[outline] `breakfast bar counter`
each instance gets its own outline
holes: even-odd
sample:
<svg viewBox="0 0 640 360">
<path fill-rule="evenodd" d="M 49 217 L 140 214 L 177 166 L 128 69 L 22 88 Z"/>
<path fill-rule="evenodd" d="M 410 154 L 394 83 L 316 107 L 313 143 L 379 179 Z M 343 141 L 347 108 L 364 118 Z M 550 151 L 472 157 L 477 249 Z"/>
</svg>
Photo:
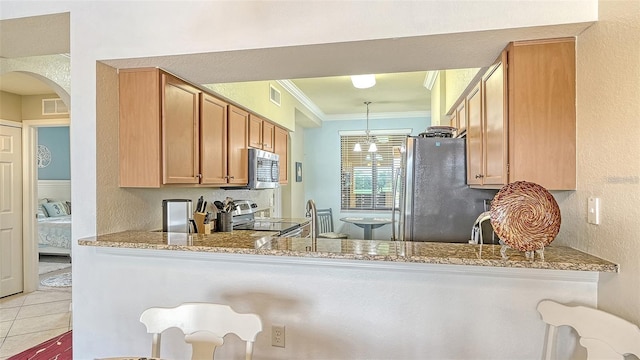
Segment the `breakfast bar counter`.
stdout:
<svg viewBox="0 0 640 360">
<path fill-rule="evenodd" d="M 527 260 L 522 251 L 507 250 L 508 259 L 502 259 L 500 252 L 500 245 L 481 245 L 423 242 L 380 241 L 376 240 L 291 238 L 273 237 L 275 233 L 245 230 L 235 230 L 231 232 L 220 232 L 209 234 L 192 234 L 134 231 L 128 231 L 98 236 L 79 240 L 79 245 L 100 247 L 166 250 L 289 257 L 393 262 L 482 266 L 516 268 L 526 268 L 606 272 L 618 272 L 618 265 L 613 263 L 571 248 L 560 246 L 548 246 L 544 252 L 544 259 Z"/>
<path fill-rule="evenodd" d="M 257 313 L 262 317 L 264 329 L 255 342 L 255 353 L 266 359 L 358 359 L 389 358 L 415 359 L 434 358 L 461 359 L 474 358 L 491 359 L 540 358 L 546 328 L 535 308 L 541 300 L 550 299 L 560 302 L 597 306 L 597 293 L 619 272 L 616 264 L 567 247 L 551 245 L 545 249 L 544 259 L 527 260 L 520 251 L 507 250 L 508 260 L 501 259 L 500 246 L 346 239 L 321 239 L 277 237 L 265 231 L 235 230 L 204 235 L 138 231 L 126 231 L 80 239 L 74 246 L 73 282 L 75 303 L 91 303 L 92 307 L 80 307 L 74 316 L 74 358 L 110 357 L 132 354 L 148 355 L 149 336 L 139 320 L 141 312 L 152 306 L 172 307 L 184 302 L 207 302 L 228 304 L 237 311 Z M 182 338 L 163 337 L 163 358 L 189 358 L 189 350 Z M 273 325 L 286 326 L 286 348 L 271 347 L 270 330 Z M 225 339 L 225 345 L 215 352 L 222 358 L 237 358 L 233 339 Z M 573 344 L 567 332 L 558 336 L 561 344 Z"/>
</svg>

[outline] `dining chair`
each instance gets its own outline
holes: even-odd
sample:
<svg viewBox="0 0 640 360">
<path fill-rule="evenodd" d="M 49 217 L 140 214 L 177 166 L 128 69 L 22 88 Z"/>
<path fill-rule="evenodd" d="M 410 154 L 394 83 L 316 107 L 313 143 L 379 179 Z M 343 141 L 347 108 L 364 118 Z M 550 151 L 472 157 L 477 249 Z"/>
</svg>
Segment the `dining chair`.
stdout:
<svg viewBox="0 0 640 360">
<path fill-rule="evenodd" d="M 257 334 L 262 331 L 262 321 L 258 315 L 249 313 L 245 314 L 236 313 L 230 306 L 210 303 L 191 303 L 182 304 L 172 308 L 153 307 L 146 310 L 141 314 L 140 321 L 147 327 L 147 332 L 153 334 L 151 357 L 160 359 L 161 337 L 162 332 L 173 327 L 179 328 L 185 335 L 185 342 L 190 344 L 192 348 L 192 360 L 199 359 L 213 359 L 215 349 L 223 344 L 225 334 L 233 333 L 246 342 L 245 359 L 251 360 L 253 352 L 253 347 Z"/>
<path fill-rule="evenodd" d="M 550 300 L 541 300 L 536 308 L 542 316 L 542 320 L 547 323 L 547 333 L 543 353 L 543 360 L 555 359 L 556 351 L 556 332 L 558 326 L 572 326 L 580 337 L 580 344 L 587 349 L 587 359 L 618 359 L 623 360 L 625 356 L 631 354 L 640 357 L 640 328 L 636 325 L 621 318 L 601 310 L 583 306 L 569 306 Z"/>
<path fill-rule="evenodd" d="M 348 234 L 338 233 L 334 232 L 334 226 L 333 222 L 332 209 L 328 208 L 329 209 L 318 209 L 317 214 L 316 223 L 317 229 L 316 233 L 318 238 L 341 239 L 348 239 Z"/>
</svg>

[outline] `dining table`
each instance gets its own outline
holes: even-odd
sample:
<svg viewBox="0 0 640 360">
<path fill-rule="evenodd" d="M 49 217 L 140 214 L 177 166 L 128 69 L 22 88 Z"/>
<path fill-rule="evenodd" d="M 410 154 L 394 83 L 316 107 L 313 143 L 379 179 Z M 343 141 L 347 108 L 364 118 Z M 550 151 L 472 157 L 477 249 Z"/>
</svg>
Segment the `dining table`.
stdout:
<svg viewBox="0 0 640 360">
<path fill-rule="evenodd" d="M 365 217 L 344 217 L 339 219 L 344 222 L 353 224 L 364 229 L 364 240 L 372 240 L 372 230 L 391 223 L 393 221 L 389 218 Z"/>
</svg>

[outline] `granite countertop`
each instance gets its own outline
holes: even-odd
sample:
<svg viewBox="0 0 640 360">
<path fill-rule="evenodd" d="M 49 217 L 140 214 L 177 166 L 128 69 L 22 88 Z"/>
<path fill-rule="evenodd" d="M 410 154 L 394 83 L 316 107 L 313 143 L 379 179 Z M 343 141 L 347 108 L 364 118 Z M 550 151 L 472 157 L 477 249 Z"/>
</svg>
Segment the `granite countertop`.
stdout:
<svg viewBox="0 0 640 360">
<path fill-rule="evenodd" d="M 545 248 L 543 261 L 537 257 L 532 261 L 525 258 L 524 252 L 507 249 L 508 260 L 501 259 L 500 245 L 482 245 L 418 242 L 380 241 L 376 240 L 332 239 L 289 238 L 273 237 L 276 233 L 250 230 L 235 230 L 231 232 L 220 232 L 209 234 L 192 234 L 134 231 L 128 231 L 97 236 L 78 240 L 79 245 L 83 246 L 169 250 L 295 257 L 417 263 L 546 269 L 609 272 L 618 272 L 618 265 L 572 248 L 552 245 Z"/>
</svg>

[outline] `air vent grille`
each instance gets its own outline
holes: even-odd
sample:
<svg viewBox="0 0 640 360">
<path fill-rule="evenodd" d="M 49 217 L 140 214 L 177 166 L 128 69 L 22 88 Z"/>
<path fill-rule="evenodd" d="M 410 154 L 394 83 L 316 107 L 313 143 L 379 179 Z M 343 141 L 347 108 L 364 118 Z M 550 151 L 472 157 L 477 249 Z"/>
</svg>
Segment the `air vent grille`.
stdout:
<svg viewBox="0 0 640 360">
<path fill-rule="evenodd" d="M 64 102 L 59 98 L 55 99 L 42 99 L 42 115 L 51 115 L 68 114 L 69 112 L 68 108 Z"/>
<path fill-rule="evenodd" d="M 272 85 L 270 85 L 270 101 L 277 105 L 277 106 L 281 106 L 281 92 Z"/>
</svg>

